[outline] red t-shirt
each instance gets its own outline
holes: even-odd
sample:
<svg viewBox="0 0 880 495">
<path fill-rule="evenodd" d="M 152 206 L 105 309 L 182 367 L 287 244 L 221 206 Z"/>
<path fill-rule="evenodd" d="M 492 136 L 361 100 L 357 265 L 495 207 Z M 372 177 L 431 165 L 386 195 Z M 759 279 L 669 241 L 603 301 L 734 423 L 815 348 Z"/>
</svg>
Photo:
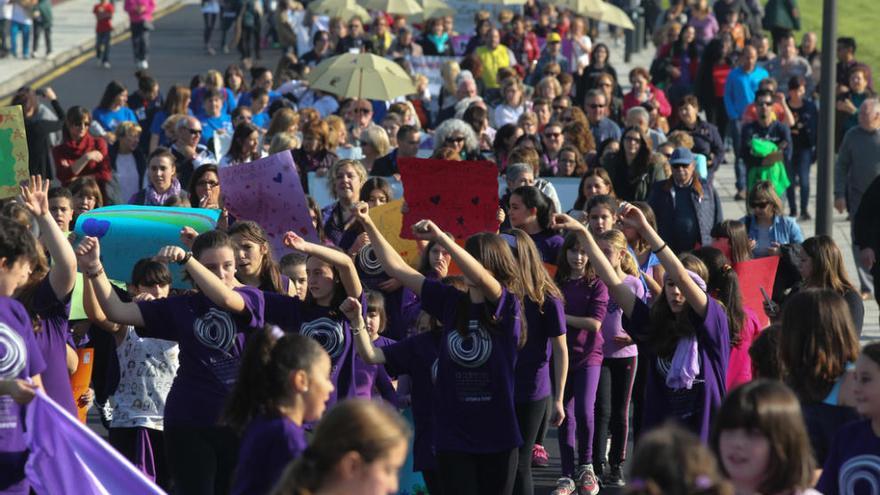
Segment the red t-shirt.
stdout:
<svg viewBox="0 0 880 495">
<path fill-rule="evenodd" d="M 112 3 L 107 3 L 103 4 L 99 3 L 94 6 L 93 11 L 97 20 L 96 33 L 104 33 L 112 31 L 111 20 L 115 10 Z"/>
</svg>

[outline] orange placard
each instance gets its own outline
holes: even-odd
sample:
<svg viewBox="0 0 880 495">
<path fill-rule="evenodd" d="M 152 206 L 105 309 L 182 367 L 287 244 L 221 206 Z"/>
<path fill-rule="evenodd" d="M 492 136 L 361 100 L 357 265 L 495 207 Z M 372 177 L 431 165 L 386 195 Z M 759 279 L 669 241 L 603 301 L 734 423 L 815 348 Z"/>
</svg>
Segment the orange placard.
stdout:
<svg viewBox="0 0 880 495">
<path fill-rule="evenodd" d="M 79 399 L 83 394 L 87 393 L 89 388 L 92 374 L 94 354 L 94 348 L 83 348 L 76 351 L 79 360 L 79 364 L 76 371 L 71 377 L 71 384 L 75 403 L 77 403 L 77 414 L 79 421 L 85 424 L 87 415 L 88 407 L 79 407 Z"/>
</svg>

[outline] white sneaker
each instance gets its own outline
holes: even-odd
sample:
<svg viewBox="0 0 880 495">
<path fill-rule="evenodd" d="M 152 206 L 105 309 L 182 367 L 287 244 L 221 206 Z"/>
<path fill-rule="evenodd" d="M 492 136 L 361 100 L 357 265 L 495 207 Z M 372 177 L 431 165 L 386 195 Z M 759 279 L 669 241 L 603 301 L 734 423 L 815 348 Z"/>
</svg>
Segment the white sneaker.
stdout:
<svg viewBox="0 0 880 495">
<path fill-rule="evenodd" d="M 600 489 L 598 481 L 593 469 L 592 464 L 586 464 L 579 467 L 575 475 L 577 489 L 580 495 L 597 495 Z"/>
<path fill-rule="evenodd" d="M 550 495 L 577 495 L 577 489 L 574 481 L 570 478 L 566 477 L 562 477 L 557 480 L 556 487 Z"/>
<path fill-rule="evenodd" d="M 112 68 L 111 67 L 111 65 L 108 60 L 108 62 L 103 62 L 103 68 L 108 69 Z"/>
<path fill-rule="evenodd" d="M 148 61 L 147 60 L 143 60 L 142 63 L 142 69 L 148 69 L 149 67 Z"/>
</svg>

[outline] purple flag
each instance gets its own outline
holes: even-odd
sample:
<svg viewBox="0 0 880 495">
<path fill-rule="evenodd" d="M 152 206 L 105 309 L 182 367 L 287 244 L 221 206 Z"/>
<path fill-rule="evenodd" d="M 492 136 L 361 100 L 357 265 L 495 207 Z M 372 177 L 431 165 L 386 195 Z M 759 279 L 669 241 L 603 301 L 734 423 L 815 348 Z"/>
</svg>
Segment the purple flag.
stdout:
<svg viewBox="0 0 880 495">
<path fill-rule="evenodd" d="M 249 163 L 221 168 L 219 173 L 224 203 L 231 216 L 241 220 L 251 220 L 257 222 L 265 230 L 277 260 L 290 250 L 283 245 L 283 235 L 288 231 L 292 231 L 310 242 L 318 242 L 318 238 L 312 222 L 303 188 L 290 152 L 284 151 Z"/>
<path fill-rule="evenodd" d="M 26 442 L 30 452 L 25 471 L 33 490 L 40 495 L 47 494 L 76 493 L 80 495 L 97 495 L 127 493 L 162 495 L 166 493 L 149 480 L 120 454 L 41 391 L 27 407 L 26 418 Z"/>
</svg>

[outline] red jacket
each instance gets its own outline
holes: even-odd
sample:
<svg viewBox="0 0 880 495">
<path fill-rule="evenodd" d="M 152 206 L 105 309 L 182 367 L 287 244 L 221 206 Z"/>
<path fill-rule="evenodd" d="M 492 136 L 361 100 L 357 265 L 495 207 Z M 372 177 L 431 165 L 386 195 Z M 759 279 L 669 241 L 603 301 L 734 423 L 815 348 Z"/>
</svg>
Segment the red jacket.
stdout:
<svg viewBox="0 0 880 495">
<path fill-rule="evenodd" d="M 672 110 L 664 91 L 656 87 L 652 84 L 649 84 L 648 90 L 653 96 L 655 101 L 658 105 L 659 114 L 665 117 L 670 117 Z M 633 91 L 632 91 L 623 96 L 623 111 L 624 115 L 630 108 L 641 105 Z"/>
<path fill-rule="evenodd" d="M 56 166 L 58 180 L 66 187 L 77 178 L 85 176 L 93 176 L 103 191 L 106 195 L 105 186 L 112 178 L 112 170 L 110 165 L 108 148 L 106 142 L 103 138 L 97 138 L 88 134 L 78 142 L 71 140 L 65 131 L 65 141 L 52 149 L 52 153 Z M 93 150 L 98 150 L 103 156 L 101 162 L 89 161 L 79 173 L 74 175 L 71 167 L 82 155 Z"/>
</svg>

